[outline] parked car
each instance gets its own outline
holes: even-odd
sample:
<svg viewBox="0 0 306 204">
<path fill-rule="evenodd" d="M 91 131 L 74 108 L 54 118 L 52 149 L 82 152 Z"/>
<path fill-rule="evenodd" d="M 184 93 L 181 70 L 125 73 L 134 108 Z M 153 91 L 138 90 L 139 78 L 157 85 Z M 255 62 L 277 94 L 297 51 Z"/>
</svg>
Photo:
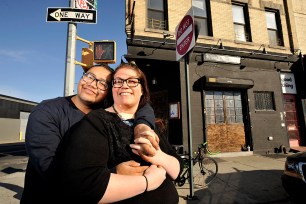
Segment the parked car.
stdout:
<svg viewBox="0 0 306 204">
<path fill-rule="evenodd" d="M 306 171 L 306 152 L 301 152 L 290 155 L 286 158 L 284 173 L 281 178 L 283 187 L 289 195 L 291 200 L 294 202 L 299 203 L 306 203 Z"/>
</svg>

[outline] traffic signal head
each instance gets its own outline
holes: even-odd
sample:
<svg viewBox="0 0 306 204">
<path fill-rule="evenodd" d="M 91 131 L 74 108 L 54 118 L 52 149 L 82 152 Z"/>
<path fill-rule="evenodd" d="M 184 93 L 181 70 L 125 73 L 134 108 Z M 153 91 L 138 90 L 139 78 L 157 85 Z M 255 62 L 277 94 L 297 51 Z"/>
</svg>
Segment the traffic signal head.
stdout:
<svg viewBox="0 0 306 204">
<path fill-rule="evenodd" d="M 93 66 L 93 51 L 89 48 L 82 48 L 82 63 L 81 65 L 86 73 L 87 70 L 88 69 Z"/>
<path fill-rule="evenodd" d="M 94 41 L 93 44 L 93 61 L 98 64 L 101 63 L 116 63 L 116 42 L 114 41 Z"/>
</svg>

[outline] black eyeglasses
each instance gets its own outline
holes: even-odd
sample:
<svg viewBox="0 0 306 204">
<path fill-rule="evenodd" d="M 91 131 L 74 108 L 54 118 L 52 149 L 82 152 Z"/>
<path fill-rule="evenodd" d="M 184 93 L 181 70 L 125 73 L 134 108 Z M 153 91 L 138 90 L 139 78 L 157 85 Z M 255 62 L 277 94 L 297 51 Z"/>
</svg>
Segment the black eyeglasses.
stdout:
<svg viewBox="0 0 306 204">
<path fill-rule="evenodd" d="M 121 88 L 123 85 L 125 81 L 127 85 L 127 86 L 131 88 L 131 87 L 135 87 L 138 86 L 139 82 L 140 84 L 140 79 L 138 78 L 134 78 L 124 79 L 116 78 L 118 79 L 114 79 L 112 82 L 112 86 L 115 88 Z"/>
<path fill-rule="evenodd" d="M 106 81 L 104 80 L 100 80 L 96 79 L 96 78 L 92 73 L 88 72 L 87 73 L 83 73 L 82 79 L 87 83 L 93 83 L 91 82 L 96 81 L 96 85 L 98 89 L 104 91 L 108 89 L 108 85 Z"/>
</svg>

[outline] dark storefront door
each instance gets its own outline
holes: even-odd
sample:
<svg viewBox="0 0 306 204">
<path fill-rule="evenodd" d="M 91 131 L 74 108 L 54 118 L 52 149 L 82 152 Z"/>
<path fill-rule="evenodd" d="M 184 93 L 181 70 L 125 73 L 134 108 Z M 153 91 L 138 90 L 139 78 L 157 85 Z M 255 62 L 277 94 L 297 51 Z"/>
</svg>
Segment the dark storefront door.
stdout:
<svg viewBox="0 0 306 204">
<path fill-rule="evenodd" d="M 169 116 L 169 109 L 168 94 L 168 90 L 164 90 L 162 91 L 151 92 L 151 98 L 152 106 L 154 110 L 156 119 L 157 118 L 162 119 L 165 124 L 166 128 L 166 132 L 164 134 L 167 138 L 170 143 L 170 144 L 177 145 L 182 145 L 183 138 L 182 133 L 182 126 L 180 117 L 177 119 L 170 119 Z"/>
<path fill-rule="evenodd" d="M 211 151 L 234 152 L 241 151 L 242 147 L 246 144 L 245 130 L 243 120 L 242 102 L 241 97 L 241 92 L 237 91 L 205 91 L 205 98 L 206 120 L 206 132 L 208 144 Z"/>
<path fill-rule="evenodd" d="M 287 126 L 287 130 L 288 134 L 290 147 L 299 146 L 300 140 L 299 128 L 298 124 L 298 120 L 296 110 L 296 99 L 295 95 L 291 94 L 284 94 L 284 103 L 285 117 Z"/>
</svg>

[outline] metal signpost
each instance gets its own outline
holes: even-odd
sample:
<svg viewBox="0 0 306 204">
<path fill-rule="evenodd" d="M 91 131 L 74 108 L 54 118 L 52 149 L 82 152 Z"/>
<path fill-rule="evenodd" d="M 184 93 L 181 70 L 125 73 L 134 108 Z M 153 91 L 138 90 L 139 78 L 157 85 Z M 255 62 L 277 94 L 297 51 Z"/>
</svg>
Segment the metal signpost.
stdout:
<svg viewBox="0 0 306 204">
<path fill-rule="evenodd" d="M 198 199 L 193 195 L 194 188 L 193 181 L 193 169 L 192 152 L 193 154 L 192 147 L 192 139 L 191 118 L 190 105 L 189 72 L 189 52 L 195 45 L 195 30 L 193 12 L 192 6 L 191 8 L 183 18 L 180 22 L 176 28 L 176 60 L 179 61 L 184 56 L 185 66 L 186 89 L 187 116 L 188 125 L 187 123 L 188 133 L 189 160 L 189 171 L 190 195 L 186 198 L 192 200 Z"/>
<path fill-rule="evenodd" d="M 47 8 L 47 17 L 46 22 L 68 22 L 67 39 L 66 59 L 65 68 L 66 66 L 65 75 L 65 83 L 64 96 L 74 95 L 75 68 L 76 42 L 77 36 L 76 31 L 77 23 L 90 23 L 95 24 L 97 20 L 97 15 L 96 11 L 97 5 L 97 0 L 70 0 L 69 8 Z"/>
</svg>

